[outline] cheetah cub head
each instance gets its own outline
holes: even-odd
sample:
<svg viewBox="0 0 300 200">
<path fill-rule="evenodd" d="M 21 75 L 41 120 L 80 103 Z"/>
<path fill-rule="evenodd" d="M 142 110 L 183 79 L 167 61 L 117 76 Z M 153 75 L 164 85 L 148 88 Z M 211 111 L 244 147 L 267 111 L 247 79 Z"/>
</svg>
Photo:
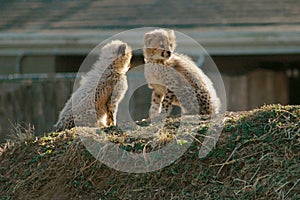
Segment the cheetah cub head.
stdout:
<svg viewBox="0 0 300 200">
<path fill-rule="evenodd" d="M 131 47 L 127 45 L 128 44 L 119 40 L 114 40 L 104 46 L 101 50 L 101 55 L 102 59 L 108 60 L 112 60 L 114 65 L 115 70 L 122 73 L 122 72 L 125 73 L 129 70 L 131 58 L 132 58 L 132 51 Z"/>
<path fill-rule="evenodd" d="M 144 46 L 143 50 L 146 63 L 147 62 L 164 62 L 169 59 L 172 55 L 175 49 L 176 45 L 176 40 L 175 35 L 173 30 L 156 29 L 156 30 L 151 31 L 146 33 L 144 37 Z"/>
</svg>

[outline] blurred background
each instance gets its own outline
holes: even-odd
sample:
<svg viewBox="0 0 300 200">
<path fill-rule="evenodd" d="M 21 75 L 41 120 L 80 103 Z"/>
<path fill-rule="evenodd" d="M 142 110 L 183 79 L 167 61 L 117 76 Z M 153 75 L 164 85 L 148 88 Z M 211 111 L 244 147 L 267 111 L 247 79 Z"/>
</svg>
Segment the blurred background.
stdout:
<svg viewBox="0 0 300 200">
<path fill-rule="evenodd" d="M 84 1 L 65 0 L 61 1 L 25 1 L 1 0 L 0 6 L 0 141 L 4 141 L 18 123 L 25 125 L 29 123 L 34 126 L 36 134 L 42 134 L 51 130 L 58 117 L 59 112 L 71 95 L 76 74 L 81 64 L 89 52 L 99 43 L 113 35 L 125 30 L 142 27 L 159 27 L 175 29 L 193 38 L 203 46 L 212 58 L 221 73 L 225 86 L 227 98 L 227 109 L 233 111 L 246 110 L 258 107 L 264 104 L 278 103 L 285 104 L 300 104 L 300 80 L 299 76 L 300 62 L 300 1 L 296 0 L 202 0 L 180 1 L 137 0 L 125 1 L 116 0 Z M 130 100 L 131 112 L 131 117 L 135 120 L 147 117 L 151 91 L 145 85 L 134 92 Z M 187 43 L 182 53 L 186 53 L 201 65 L 205 65 L 206 60 L 193 51 L 192 52 Z M 143 64 L 142 51 L 136 51 L 132 61 L 134 67 Z M 131 81 L 143 79 L 143 72 L 136 70 L 127 74 Z M 136 40 L 143 40 L 129 34 L 126 40 L 130 44 L 136 44 Z"/>
</svg>

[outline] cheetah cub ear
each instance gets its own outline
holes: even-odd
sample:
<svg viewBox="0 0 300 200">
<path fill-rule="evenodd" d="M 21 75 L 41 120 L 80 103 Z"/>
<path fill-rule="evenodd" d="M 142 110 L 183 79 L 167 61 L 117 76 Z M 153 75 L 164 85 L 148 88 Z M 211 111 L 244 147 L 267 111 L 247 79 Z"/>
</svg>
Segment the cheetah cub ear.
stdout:
<svg viewBox="0 0 300 200">
<path fill-rule="evenodd" d="M 152 36 L 153 38 L 152 33 L 146 33 L 144 37 L 144 45 L 147 47 L 149 47 L 152 41 Z"/>
<path fill-rule="evenodd" d="M 168 30 L 167 31 L 169 38 L 170 39 L 175 40 L 176 38 L 174 31 L 175 30 L 170 29 Z"/>
<path fill-rule="evenodd" d="M 175 30 L 170 29 L 168 30 L 167 31 L 167 32 L 169 40 L 170 46 L 172 48 L 173 52 L 176 47 L 176 37 L 174 31 Z"/>
<path fill-rule="evenodd" d="M 121 44 L 118 49 L 117 54 L 121 56 L 124 56 L 126 52 L 126 44 Z"/>
</svg>

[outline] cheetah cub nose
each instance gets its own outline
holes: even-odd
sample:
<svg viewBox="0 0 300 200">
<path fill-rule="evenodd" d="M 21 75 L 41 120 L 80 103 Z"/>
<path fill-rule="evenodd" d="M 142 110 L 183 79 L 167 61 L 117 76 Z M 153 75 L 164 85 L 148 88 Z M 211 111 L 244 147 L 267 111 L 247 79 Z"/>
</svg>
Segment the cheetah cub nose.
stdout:
<svg viewBox="0 0 300 200">
<path fill-rule="evenodd" d="M 161 56 L 165 58 L 169 58 L 171 55 L 171 51 L 163 51 Z"/>
</svg>

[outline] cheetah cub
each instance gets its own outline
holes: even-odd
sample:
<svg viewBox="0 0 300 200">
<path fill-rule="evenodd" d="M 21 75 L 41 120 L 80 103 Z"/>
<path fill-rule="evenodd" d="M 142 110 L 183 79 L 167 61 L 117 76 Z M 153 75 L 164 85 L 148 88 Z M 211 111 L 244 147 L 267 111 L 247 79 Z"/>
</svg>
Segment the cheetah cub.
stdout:
<svg viewBox="0 0 300 200">
<path fill-rule="evenodd" d="M 61 112 L 58 121 L 54 126 L 56 131 L 60 131 L 71 128 L 75 126 L 90 126 L 92 127 L 97 126 L 102 127 L 116 125 L 116 116 L 119 104 L 128 88 L 126 75 L 125 75 L 129 68 L 132 52 L 131 48 L 125 43 L 118 40 L 114 40 L 104 46 L 101 50 L 100 57 L 94 64 L 92 68 L 81 81 L 79 87 L 72 95 Z"/>
<path fill-rule="evenodd" d="M 218 113 L 220 109 L 220 101 L 218 97 L 211 81 L 203 72 L 188 56 L 180 54 L 174 52 L 176 45 L 175 35 L 173 30 L 156 29 L 145 34 L 144 39 L 144 46 L 143 51 L 145 63 L 145 76 L 147 80 L 149 88 L 152 89 L 152 99 L 149 114 L 150 119 L 154 118 L 160 113 L 169 115 L 172 109 L 172 104 L 180 106 L 184 114 L 197 114 L 209 116 Z"/>
</svg>

